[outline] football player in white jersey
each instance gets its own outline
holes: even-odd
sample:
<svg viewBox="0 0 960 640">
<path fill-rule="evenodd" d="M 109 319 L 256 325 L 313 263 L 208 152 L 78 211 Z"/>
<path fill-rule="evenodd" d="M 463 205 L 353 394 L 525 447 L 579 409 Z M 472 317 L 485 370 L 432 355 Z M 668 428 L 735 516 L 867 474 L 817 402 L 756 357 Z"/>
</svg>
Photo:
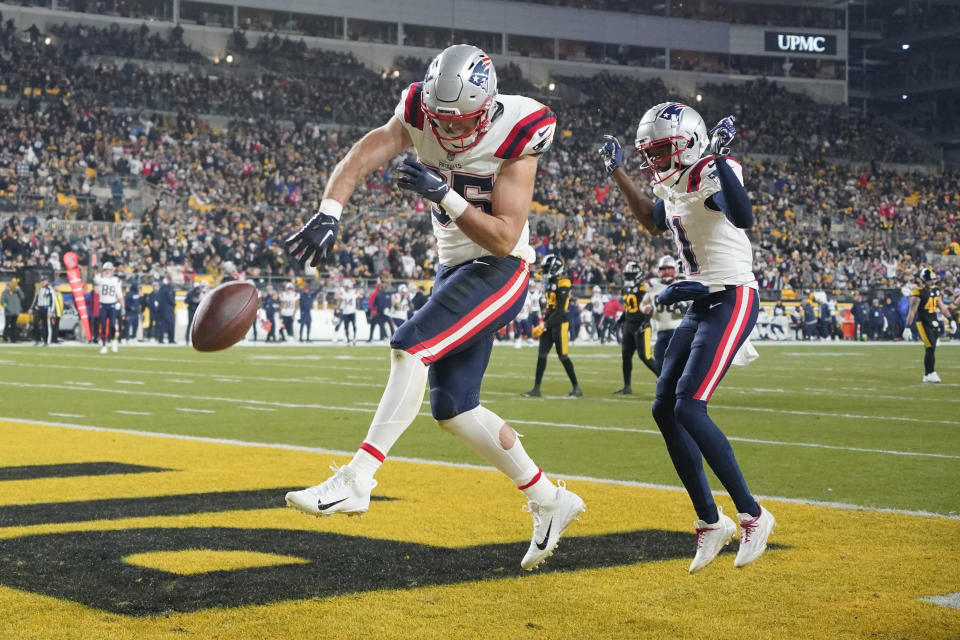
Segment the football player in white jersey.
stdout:
<svg viewBox="0 0 960 640">
<path fill-rule="evenodd" d="M 343 327 L 346 344 L 355 344 L 357 333 L 356 321 L 357 301 L 359 294 L 355 287 L 352 279 L 346 278 L 343 282 L 336 295 L 338 307 L 340 314 L 340 321 Z"/>
<path fill-rule="evenodd" d="M 322 484 L 286 495 L 288 505 L 313 515 L 367 512 L 375 474 L 392 446 L 416 417 L 429 378 L 432 414 L 441 428 L 455 434 L 506 475 L 525 493 L 534 522 L 533 537 L 520 566 L 530 571 L 550 555 L 563 532 L 585 508 L 581 498 L 549 480 L 526 453 L 513 428 L 479 402 L 481 380 L 489 360 L 496 331 L 514 319 L 523 304 L 534 252 L 528 241 L 528 219 L 539 155 L 551 146 L 557 120 L 549 108 L 527 97 L 498 94 L 495 69 L 489 56 L 474 46 L 456 45 L 445 49 L 430 65 L 423 82 L 415 82 L 404 91 L 392 118 L 357 142 L 333 170 L 317 214 L 286 241 L 289 252 L 303 264 L 318 265 L 333 248 L 342 210 L 361 178 L 412 146 L 418 158 L 405 160 L 398 185 L 432 201 L 433 230 L 437 239 L 439 264 L 432 297 L 391 339 L 391 370 L 387 385 L 364 442 L 350 463 Z"/>
<path fill-rule="evenodd" d="M 299 296 L 296 291 L 296 286 L 292 281 L 285 284 L 284 290 L 279 297 L 279 313 L 281 321 L 280 332 L 280 337 L 281 341 L 286 341 L 292 339 L 293 334 L 294 318 Z"/>
<path fill-rule="evenodd" d="M 641 311 L 652 314 L 651 321 L 656 337 L 654 349 L 654 359 L 662 366 L 666 349 L 675 330 L 680 324 L 689 306 L 689 302 L 682 301 L 666 306 L 656 302 L 656 297 L 677 279 L 676 261 L 671 255 L 664 255 L 658 262 L 658 278 L 653 278 L 648 282 L 647 291 L 641 304 Z"/>
<path fill-rule="evenodd" d="M 603 338 L 601 331 L 601 326 L 603 319 L 603 311 L 606 303 L 609 296 L 604 295 L 602 288 L 598 285 L 594 285 L 592 289 L 592 294 L 589 305 L 589 308 L 592 315 L 593 337 L 602 344 Z"/>
<path fill-rule="evenodd" d="M 733 117 L 724 118 L 708 133 L 702 117 L 692 107 L 669 101 L 650 108 L 639 122 L 635 146 L 644 172 L 652 182 L 657 201 L 649 199 L 623 170 L 623 152 L 617 139 L 607 135 L 599 154 L 639 223 L 654 236 L 670 230 L 688 280 L 676 281 L 656 298 L 664 307 L 686 299 L 693 302 L 671 339 L 664 356 L 652 413 L 666 441 L 668 452 L 696 510 L 697 553 L 688 570 L 692 573 L 706 567 L 737 532 L 737 526 L 715 503 L 703 467 L 704 457 L 733 500 L 741 529 L 740 546 L 734 565 L 741 568 L 761 556 L 775 521 L 769 511 L 761 508 L 749 490 L 728 440 L 707 413 L 707 402 L 754 326 L 759 305 L 757 285 L 752 269 L 752 248 L 744 229 L 753 226 L 752 204 L 744 188 L 739 163 L 728 158 L 729 145 L 736 133 Z"/>
<path fill-rule="evenodd" d="M 108 349 L 108 340 L 114 353 L 118 352 L 119 328 L 120 319 L 123 315 L 124 297 L 120 280 L 114 273 L 114 265 L 108 261 L 102 265 L 101 274 L 95 279 L 99 300 L 99 335 L 102 346 L 100 350 L 100 354 L 106 354 Z"/>
</svg>

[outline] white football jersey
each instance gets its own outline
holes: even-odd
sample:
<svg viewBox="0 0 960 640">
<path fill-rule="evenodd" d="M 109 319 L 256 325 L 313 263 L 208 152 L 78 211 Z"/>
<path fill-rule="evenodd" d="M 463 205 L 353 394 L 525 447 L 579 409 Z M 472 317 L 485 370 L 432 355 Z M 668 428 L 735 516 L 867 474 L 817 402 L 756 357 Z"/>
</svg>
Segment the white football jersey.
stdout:
<svg viewBox="0 0 960 640">
<path fill-rule="evenodd" d="M 595 317 L 601 317 L 603 314 L 603 310 L 606 303 L 610 296 L 603 294 L 593 294 L 590 300 L 591 311 Z"/>
<path fill-rule="evenodd" d="M 352 288 L 348 289 L 340 288 L 338 293 L 339 299 L 339 309 L 342 315 L 356 314 L 357 306 L 357 291 Z"/>
<path fill-rule="evenodd" d="M 119 303 L 122 296 L 122 289 L 120 279 L 116 276 L 100 276 L 96 278 L 96 283 L 99 296 L 100 304 L 115 304 Z"/>
<path fill-rule="evenodd" d="M 657 225 L 673 234 L 674 243 L 686 277 L 706 285 L 747 285 L 758 288 L 752 269 L 752 248 L 745 231 L 734 226 L 721 211 L 714 211 L 706 206 L 706 200 L 721 189 L 716 167 L 712 156 L 707 156 L 679 173 L 677 177 L 654 186 L 654 194 L 664 201 L 666 213 L 665 220 L 656 220 Z M 741 165 L 728 157 L 728 164 L 741 183 L 743 182 Z"/>
<path fill-rule="evenodd" d="M 421 109 L 422 82 L 411 84 L 403 93 L 394 114 L 403 124 L 412 139 L 419 161 L 443 176 L 451 188 L 476 207 L 489 212 L 494 184 L 504 161 L 526 155 L 538 155 L 549 149 L 555 132 L 556 118 L 549 108 L 532 99 L 514 95 L 498 95 L 491 111 L 489 128 L 474 147 L 460 153 L 449 153 L 441 147 Z M 440 264 L 454 266 L 491 253 L 468 238 L 440 207 L 434 205 L 431 209 L 433 228 L 437 241 Z M 517 244 L 511 254 L 533 263 L 537 257 L 529 243 L 529 227 L 525 225 Z"/>
<path fill-rule="evenodd" d="M 657 295 L 666 289 L 667 285 L 658 278 L 652 278 L 647 281 L 646 293 L 644 297 L 644 302 L 648 302 L 652 308 L 651 321 L 653 329 L 658 332 L 675 329 L 679 326 L 689 306 L 689 302 L 683 301 L 665 307 L 657 303 L 655 299 Z"/>
<path fill-rule="evenodd" d="M 298 297 L 296 291 L 286 290 L 280 295 L 279 304 L 280 316 L 294 316 L 296 304 Z"/>
<path fill-rule="evenodd" d="M 403 320 L 407 320 L 407 309 L 409 309 L 409 300 L 399 292 L 391 294 L 391 307 L 386 312 L 387 317 Z"/>
</svg>

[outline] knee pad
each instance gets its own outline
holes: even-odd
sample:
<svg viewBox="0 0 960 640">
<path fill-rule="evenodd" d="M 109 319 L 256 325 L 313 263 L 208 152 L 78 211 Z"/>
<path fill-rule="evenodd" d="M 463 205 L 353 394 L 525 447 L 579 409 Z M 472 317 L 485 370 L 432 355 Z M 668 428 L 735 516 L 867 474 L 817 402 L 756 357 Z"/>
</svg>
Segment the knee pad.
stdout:
<svg viewBox="0 0 960 640">
<path fill-rule="evenodd" d="M 666 426 L 671 428 L 675 426 L 675 401 L 672 397 L 668 398 L 663 396 L 656 396 L 652 406 L 652 416 L 662 431 Z"/>
<path fill-rule="evenodd" d="M 565 363 L 569 361 L 569 356 L 567 355 L 559 355 L 559 360 L 563 363 Z"/>
<path fill-rule="evenodd" d="M 451 431 L 444 423 L 448 422 L 464 411 L 457 406 L 457 399 L 447 391 L 441 388 L 432 388 L 430 391 L 430 402 L 432 415 L 442 430 Z"/>
<path fill-rule="evenodd" d="M 695 425 L 698 419 L 706 414 L 706 402 L 684 397 L 682 398 L 677 398 L 674 408 L 674 414 L 676 419 L 680 424 L 687 425 Z"/>
</svg>

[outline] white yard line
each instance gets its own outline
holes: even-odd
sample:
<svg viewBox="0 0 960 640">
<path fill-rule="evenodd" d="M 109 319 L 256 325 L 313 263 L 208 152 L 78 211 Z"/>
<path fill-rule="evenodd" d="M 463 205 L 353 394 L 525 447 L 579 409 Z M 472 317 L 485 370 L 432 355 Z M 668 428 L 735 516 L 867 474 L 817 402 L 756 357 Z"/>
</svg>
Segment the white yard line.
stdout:
<svg viewBox="0 0 960 640">
<path fill-rule="evenodd" d="M 114 382 L 118 384 L 135 385 L 144 385 L 145 383 L 144 381 L 119 379 Z"/>
<path fill-rule="evenodd" d="M 931 603 L 950 608 L 960 610 L 960 592 L 947 594 L 923 597 L 918 599 L 918 600 Z"/>
<path fill-rule="evenodd" d="M 87 431 L 135 435 L 187 441 L 306 452 L 328 455 L 351 456 L 356 452 L 278 443 L 266 443 L 237 440 L 112 428 L 73 424 L 40 421 L 16 417 L 0 416 L 0 420 L 44 427 L 64 427 Z M 761 499 L 855 511 L 896 514 L 909 516 L 930 517 L 960 521 L 960 514 L 943 514 L 925 511 L 870 507 L 846 503 L 821 501 L 763 495 L 756 495 Z M 561 475 L 562 478 L 622 486 L 628 486 L 684 492 L 684 487 L 577 475 Z M 464 463 L 458 463 L 418 458 L 391 456 L 392 460 L 455 468 L 464 468 L 497 471 L 493 467 Z M 715 495 L 726 496 L 725 492 L 714 492 Z"/>
<path fill-rule="evenodd" d="M 211 402 L 225 402 L 233 405 L 290 408 L 301 408 L 372 414 L 375 410 L 356 406 L 325 405 L 306 403 L 289 403 L 215 396 L 199 396 L 169 393 L 95 388 L 82 391 L 113 394 Z M 762 445 L 825 449 L 886 455 L 951 459 L 960 459 L 960 455 L 954 455 L 930 452 L 914 452 L 894 450 L 872 449 L 815 443 L 795 442 L 729 437 L 730 440 Z M 514 424 L 590 431 L 634 433 L 641 435 L 661 435 L 658 430 L 611 426 L 519 420 L 510 420 Z M 61 385 L 0 381 L 0 386 L 10 386 L 24 388 L 45 388 L 69 391 L 73 389 Z M 855 417 L 850 415 L 805 412 L 785 412 L 850 418 Z M 767 411 L 759 408 L 719 406 L 723 409 Z M 419 416 L 432 417 L 429 412 L 421 412 Z M 880 419 L 871 416 L 855 416 L 861 418 L 869 418 Z M 915 420 L 919 422 L 942 422 L 932 421 Z M 780 412 L 770 409 L 771 412 Z"/>
<path fill-rule="evenodd" d="M 48 412 L 48 415 L 60 417 L 81 418 L 86 416 L 83 414 L 77 414 L 58 412 Z"/>
<path fill-rule="evenodd" d="M 181 412 L 194 413 L 210 414 L 214 414 L 217 412 L 214 410 L 200 409 L 181 407 L 176 408 L 176 410 Z"/>
<path fill-rule="evenodd" d="M 113 413 L 124 415 L 139 416 L 149 416 L 153 415 L 152 412 L 131 411 L 125 410 L 117 410 Z"/>
</svg>

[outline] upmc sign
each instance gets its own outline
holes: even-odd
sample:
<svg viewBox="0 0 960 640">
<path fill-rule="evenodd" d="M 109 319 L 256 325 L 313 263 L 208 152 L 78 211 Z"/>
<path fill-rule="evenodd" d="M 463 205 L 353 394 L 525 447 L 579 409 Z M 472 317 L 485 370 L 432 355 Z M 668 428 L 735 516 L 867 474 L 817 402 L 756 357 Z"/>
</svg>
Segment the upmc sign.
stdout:
<svg viewBox="0 0 960 640">
<path fill-rule="evenodd" d="M 833 35 L 803 34 L 772 31 L 765 31 L 765 50 L 769 51 L 793 54 L 836 55 L 837 47 L 837 36 Z"/>
</svg>

